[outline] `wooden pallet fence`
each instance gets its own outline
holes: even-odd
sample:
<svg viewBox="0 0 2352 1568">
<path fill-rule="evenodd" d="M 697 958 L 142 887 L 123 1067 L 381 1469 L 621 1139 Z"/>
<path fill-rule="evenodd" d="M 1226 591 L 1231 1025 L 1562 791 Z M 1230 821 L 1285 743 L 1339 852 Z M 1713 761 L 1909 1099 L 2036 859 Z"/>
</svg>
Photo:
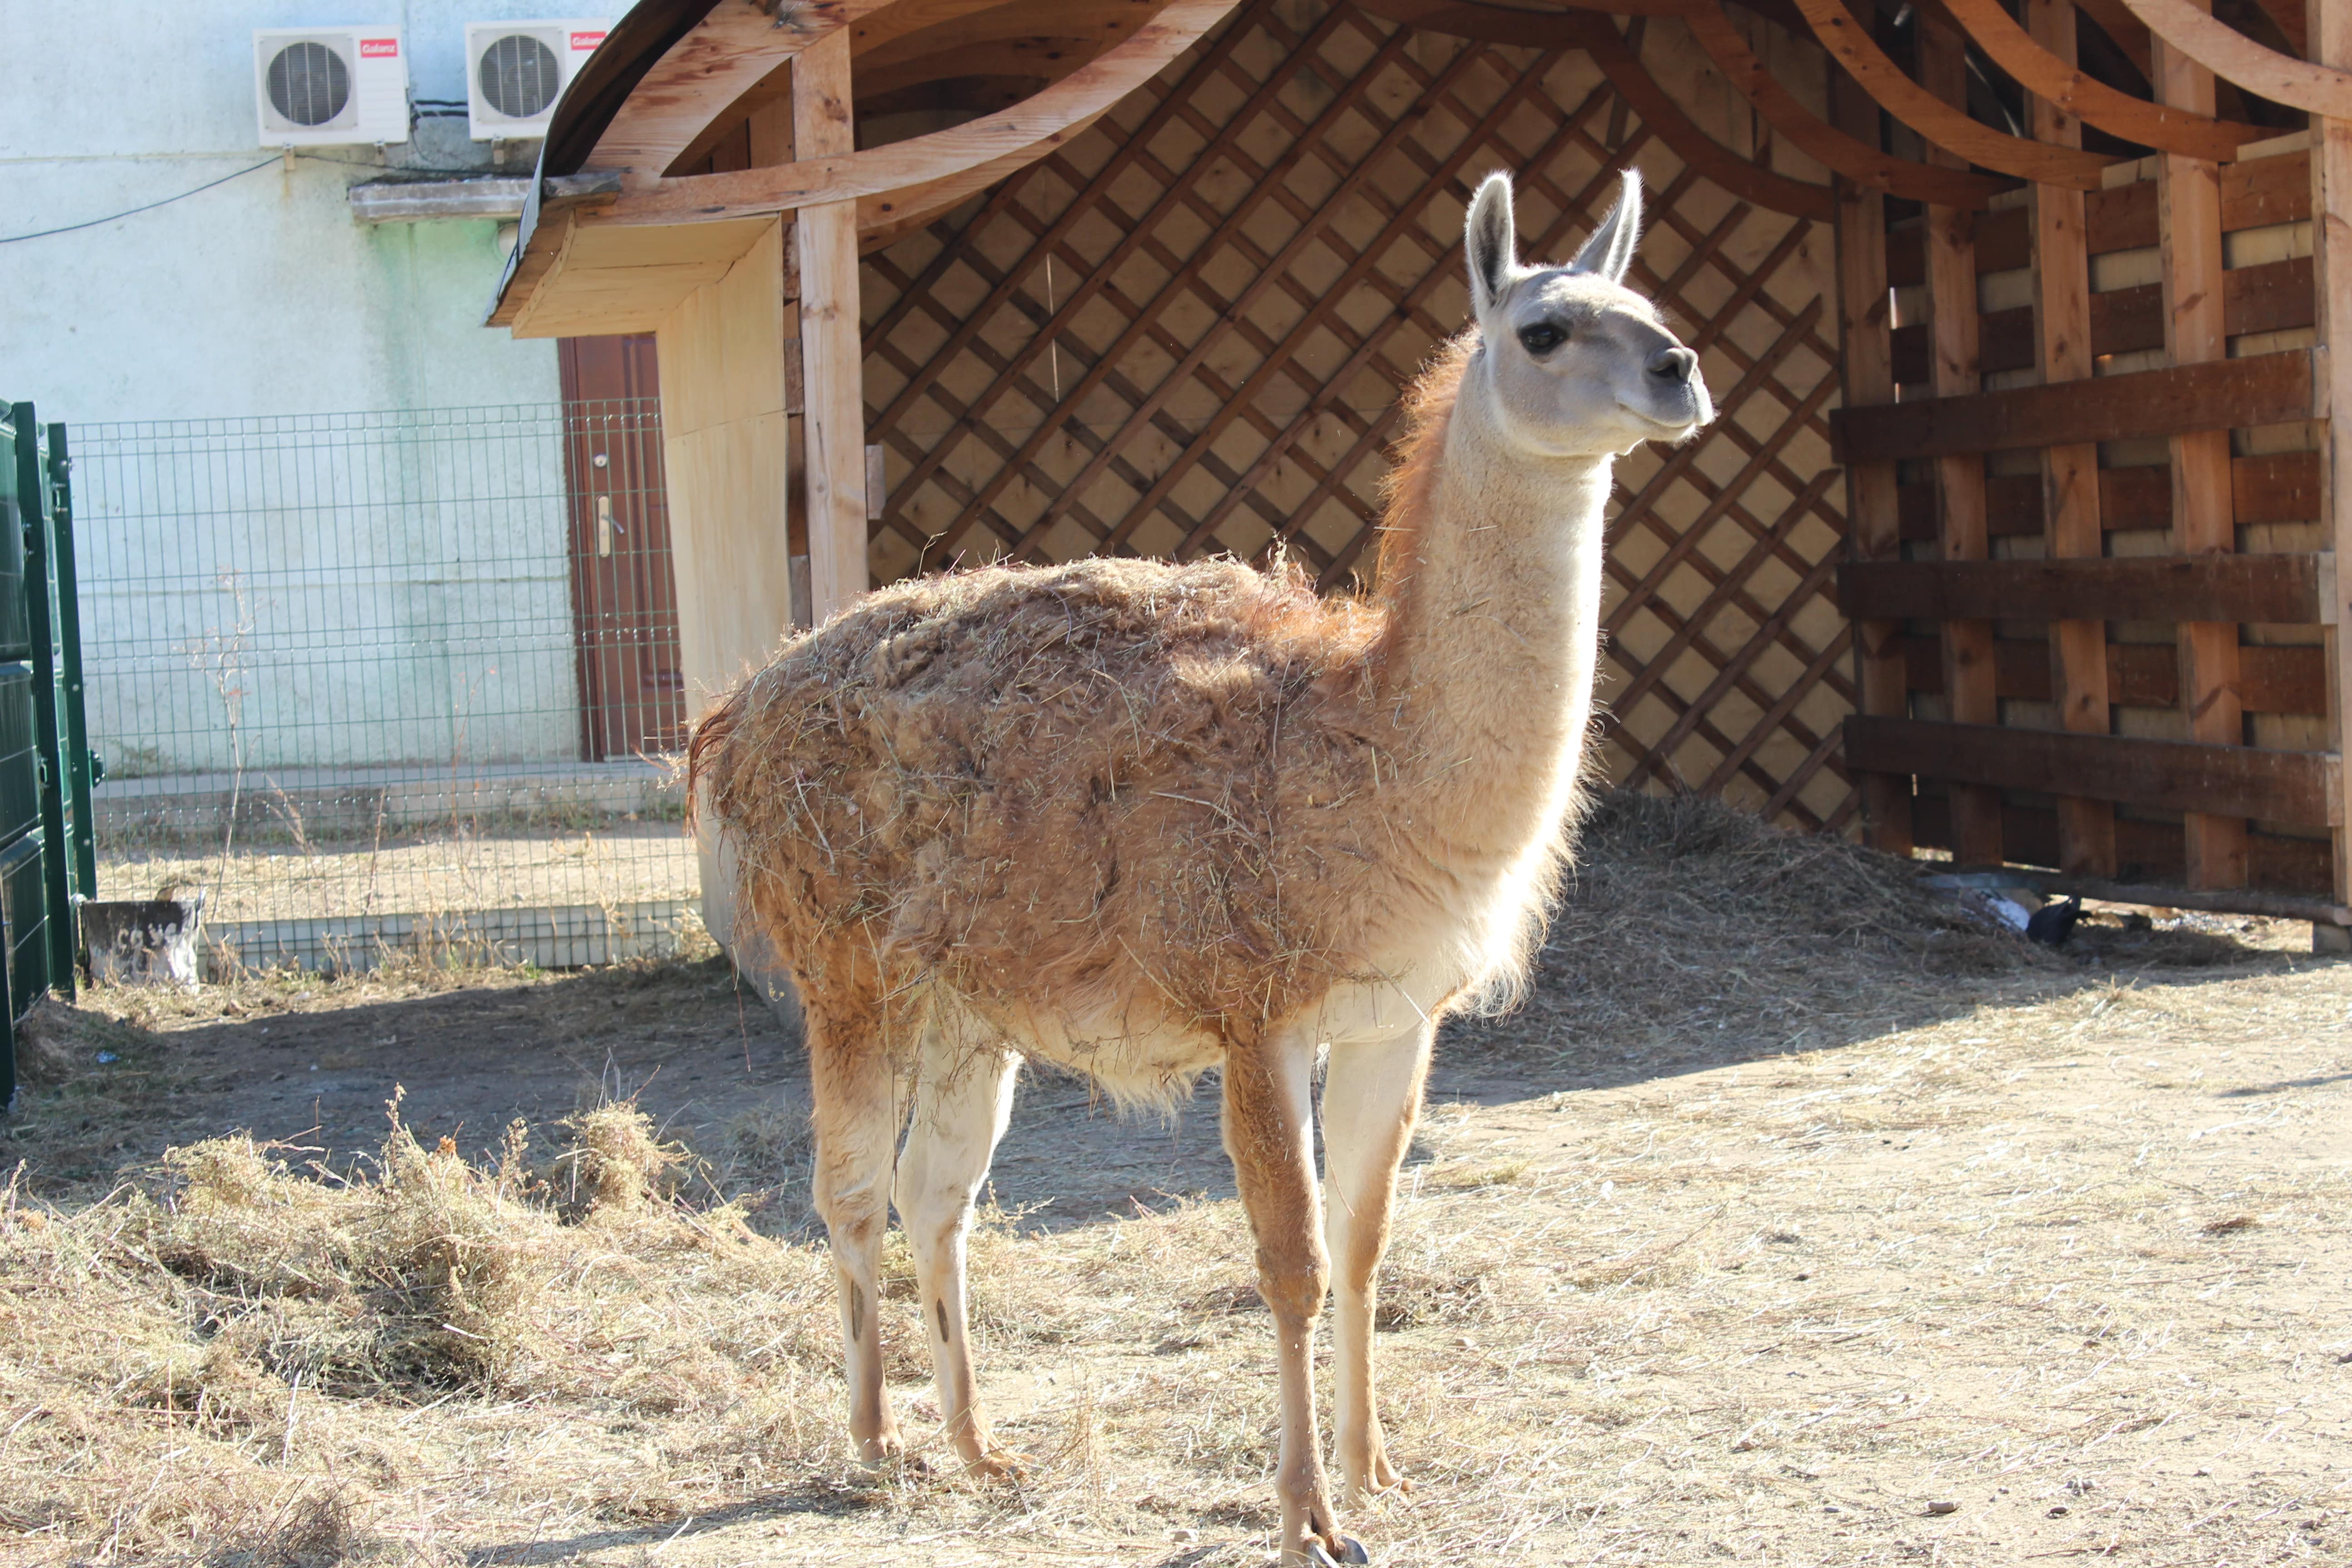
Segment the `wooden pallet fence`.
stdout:
<svg viewBox="0 0 2352 1568">
<path fill-rule="evenodd" d="M 1858 498 L 1839 603 L 1868 640 L 1862 710 L 1844 725 L 1848 764 L 1861 777 L 1895 779 L 1902 830 L 1881 842 L 1950 848 L 1958 858 L 2053 867 L 2112 886 L 2181 882 L 2223 900 L 2346 898 L 2337 861 L 2346 813 L 2328 658 L 2343 597 L 2327 532 L 2329 479 L 2313 433 L 2329 426 L 2333 369 L 2319 342 L 2310 154 L 2285 138 L 2217 165 L 2176 153 L 2111 165 L 2097 190 L 2032 184 L 1975 216 L 1964 286 L 1937 208 L 1871 230 L 1857 202 L 1842 207 L 1841 264 L 1894 291 L 1883 349 L 1885 395 L 1854 396 L 1832 419 L 1835 454 L 1854 473 L 1889 476 L 1873 518 Z M 2157 42 L 2156 80 L 2171 107 L 2210 115 L 2210 78 Z M 2022 25 L 2064 60 L 2076 35 L 2068 0 L 2026 0 Z M 2035 134 L 2047 144 L 2081 144 L 2063 107 L 2031 100 Z M 1932 28 L 1916 67 L 1933 85 Z"/>
</svg>

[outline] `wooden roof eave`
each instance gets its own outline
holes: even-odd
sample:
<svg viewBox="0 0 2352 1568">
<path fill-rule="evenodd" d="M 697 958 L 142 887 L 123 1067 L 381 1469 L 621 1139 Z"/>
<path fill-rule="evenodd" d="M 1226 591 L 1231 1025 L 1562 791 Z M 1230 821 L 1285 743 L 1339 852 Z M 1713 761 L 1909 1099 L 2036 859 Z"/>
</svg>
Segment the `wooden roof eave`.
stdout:
<svg viewBox="0 0 2352 1568">
<path fill-rule="evenodd" d="M 767 220 L 805 205 L 856 200 L 861 227 L 898 233 L 969 196 L 1073 137 L 1156 74 L 1228 13 L 1236 0 L 1171 0 L 1150 22 L 1023 103 L 959 127 L 859 153 L 726 174 L 670 178 L 613 196 L 601 188 L 593 211 L 564 212 L 561 222 L 542 221 L 542 177 L 525 209 L 524 228 L 486 321 L 525 336 L 642 330 L 750 247 Z M 668 141 L 695 136 L 740 100 L 739 79 L 763 80 L 781 45 L 771 45 L 767 64 L 756 77 L 747 68 L 714 89 L 709 113 L 671 113 L 659 142 L 643 129 L 632 132 L 632 156 L 673 158 Z M 753 0 L 722 0 L 699 27 L 668 46 L 664 60 L 687 61 L 694 41 L 732 19 L 727 6 Z M 642 78 L 667 94 L 678 79 L 650 69 Z M 840 17 L 848 6 L 827 2 L 822 10 Z M 868 15 L 889 0 L 858 1 Z M 607 174 L 599 185 L 620 185 L 621 176 Z"/>
<path fill-rule="evenodd" d="M 586 166 L 621 172 L 625 190 L 651 189 L 695 139 L 748 92 L 811 46 L 890 4 L 894 0 L 828 0 L 806 7 L 762 6 L 754 0 L 722 0 L 695 28 L 668 49 L 638 83 L 604 127 L 586 160 Z"/>
<path fill-rule="evenodd" d="M 625 192 L 597 217 L 598 225 L 690 225 L 734 217 L 779 215 L 810 205 L 883 196 L 995 168 L 1000 175 L 1069 139 L 1122 98 L 1143 85 L 1229 12 L 1236 0 L 1173 0 L 1153 21 L 1027 101 L 963 125 L 858 153 L 741 171 L 667 179 L 655 189 Z"/>
</svg>

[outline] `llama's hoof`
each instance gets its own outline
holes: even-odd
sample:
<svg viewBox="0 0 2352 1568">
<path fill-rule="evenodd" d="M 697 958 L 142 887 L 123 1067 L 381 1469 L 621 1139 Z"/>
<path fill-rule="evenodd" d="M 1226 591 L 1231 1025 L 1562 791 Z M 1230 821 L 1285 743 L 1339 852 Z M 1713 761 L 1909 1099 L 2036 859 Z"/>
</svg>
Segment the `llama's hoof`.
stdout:
<svg viewBox="0 0 2352 1568">
<path fill-rule="evenodd" d="M 968 1464 L 971 1474 L 983 1480 L 1002 1482 L 1017 1487 L 1028 1482 L 1037 1473 L 1038 1464 L 1034 1458 L 1018 1450 L 1003 1447 L 993 1447 Z"/>
<path fill-rule="evenodd" d="M 1308 1545 L 1309 1561 L 1318 1568 L 1340 1568 L 1340 1564 L 1358 1565 L 1369 1564 L 1370 1560 L 1365 1548 L 1355 1539 L 1342 1536 L 1340 1540 L 1341 1553 L 1336 1559 L 1321 1541 L 1310 1539 Z"/>
</svg>

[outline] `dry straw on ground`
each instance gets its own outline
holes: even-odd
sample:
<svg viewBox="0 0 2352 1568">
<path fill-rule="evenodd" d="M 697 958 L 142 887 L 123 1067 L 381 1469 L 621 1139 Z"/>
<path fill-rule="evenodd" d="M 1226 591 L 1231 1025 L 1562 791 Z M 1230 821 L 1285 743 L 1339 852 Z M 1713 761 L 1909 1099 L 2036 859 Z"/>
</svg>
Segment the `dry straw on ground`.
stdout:
<svg viewBox="0 0 2352 1568">
<path fill-rule="evenodd" d="M 2103 916 L 2076 950 L 2042 954 L 1916 890 L 1912 868 L 1680 802 L 1605 805 L 1524 1016 L 1452 1033 L 1405 1184 L 1382 1318 L 1385 1414 L 1415 1498 L 1371 1510 L 1360 1528 L 1385 1561 L 2010 1564 L 2040 1557 L 2143 1565 L 2340 1562 L 2352 1552 L 2352 1349 L 2338 1311 L 2352 1273 L 2340 1218 L 2352 1196 L 2352 967 L 2283 954 L 2271 929 L 2130 931 Z M 685 1152 L 626 1106 L 605 1106 L 473 1163 L 395 1125 L 363 1168 L 320 1172 L 304 1151 L 232 1136 L 139 1152 L 116 1190 L 0 1191 L 0 1561 L 249 1564 L 574 1562 L 595 1564 L 1126 1563 L 1177 1568 L 1261 1563 L 1272 1520 L 1272 1357 L 1239 1206 L 1212 1194 L 1056 1221 L 988 1210 L 973 1242 L 975 1336 L 1002 1433 L 1044 1463 L 1020 1491 L 970 1483 L 938 1435 L 911 1300 L 887 1300 L 892 1386 L 916 1445 L 904 1468 L 869 1475 L 846 1459 L 830 1269 L 802 1220 L 805 1130 L 790 1112 L 752 1106 Z M 152 1050 L 85 1011 L 58 1026 L 47 1054 L 69 1079 L 95 1049 Z M 142 1016 L 166 1044 L 208 1004 L 175 997 Z M 470 977 L 488 1003 L 533 983 Z"/>
</svg>

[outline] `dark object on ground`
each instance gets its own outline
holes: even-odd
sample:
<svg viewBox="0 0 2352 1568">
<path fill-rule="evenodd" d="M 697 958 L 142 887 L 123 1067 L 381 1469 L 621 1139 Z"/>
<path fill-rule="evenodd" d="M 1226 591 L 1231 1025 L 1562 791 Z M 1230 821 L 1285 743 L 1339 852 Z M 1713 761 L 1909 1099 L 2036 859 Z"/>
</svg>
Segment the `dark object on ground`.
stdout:
<svg viewBox="0 0 2352 1568">
<path fill-rule="evenodd" d="M 148 900 L 88 901 L 80 906 L 82 934 L 88 950 L 92 978 L 101 984 L 163 984 L 192 988 L 199 983 L 195 942 L 205 895 L 199 889 L 183 897 L 168 896 Z"/>
<path fill-rule="evenodd" d="M 2026 933 L 2031 940 L 2053 947 L 2063 945 L 2070 938 L 2082 911 L 2082 900 L 2078 896 L 2046 904 L 2033 913 L 2027 923 Z"/>
</svg>

